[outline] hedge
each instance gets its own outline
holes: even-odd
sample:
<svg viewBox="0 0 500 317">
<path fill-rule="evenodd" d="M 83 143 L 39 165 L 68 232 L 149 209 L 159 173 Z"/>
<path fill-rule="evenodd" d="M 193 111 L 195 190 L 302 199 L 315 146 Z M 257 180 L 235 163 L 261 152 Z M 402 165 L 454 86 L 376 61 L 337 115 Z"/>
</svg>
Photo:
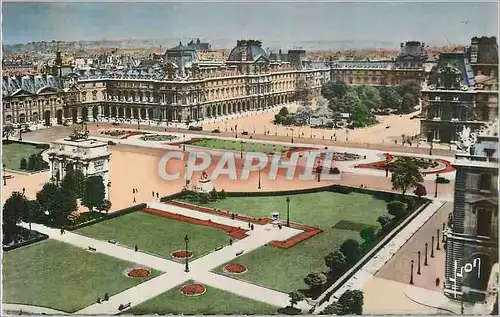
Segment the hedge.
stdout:
<svg viewBox="0 0 500 317">
<path fill-rule="evenodd" d="M 10 251 L 21 247 L 25 246 L 42 241 L 48 239 L 49 237 L 48 235 L 41 233 L 37 232 L 39 233 L 39 236 L 33 239 L 28 240 L 11 246 L 4 246 L 3 249 L 4 252 Z"/>
<path fill-rule="evenodd" d="M 107 214 L 103 214 L 103 217 L 92 220 L 87 222 L 72 226 L 66 227 L 65 229 L 69 231 L 73 231 L 85 227 L 101 222 L 121 216 L 127 214 L 143 209 L 147 207 L 147 203 L 142 203 L 123 209 Z"/>
</svg>

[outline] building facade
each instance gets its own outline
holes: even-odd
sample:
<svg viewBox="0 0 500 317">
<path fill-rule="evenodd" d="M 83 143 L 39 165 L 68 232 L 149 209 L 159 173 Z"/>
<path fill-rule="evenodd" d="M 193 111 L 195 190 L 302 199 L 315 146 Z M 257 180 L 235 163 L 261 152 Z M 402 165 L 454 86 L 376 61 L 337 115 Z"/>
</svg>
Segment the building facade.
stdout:
<svg viewBox="0 0 500 317">
<path fill-rule="evenodd" d="M 498 47 L 496 43 L 496 38 L 484 38 L 480 40 L 473 38 L 468 52 L 458 53 L 441 53 L 436 67 L 432 69 L 428 80 L 424 85 L 422 92 L 421 137 L 426 142 L 451 143 L 456 143 L 458 132 L 467 127 L 474 131 L 478 130 L 491 120 L 498 117 L 498 56 L 491 52 L 498 52 Z"/>
<path fill-rule="evenodd" d="M 496 120 L 480 131 L 476 139 L 473 134 L 465 138 L 471 140 L 469 146 L 461 147 L 462 151 L 457 154 L 453 165 L 456 170 L 455 191 L 453 212 L 449 228 L 445 231 L 446 241 L 446 255 L 444 292 L 448 297 L 456 299 L 479 300 L 484 300 L 487 293 L 488 282 L 492 268 L 498 261 L 498 139 L 498 121 Z"/>
</svg>

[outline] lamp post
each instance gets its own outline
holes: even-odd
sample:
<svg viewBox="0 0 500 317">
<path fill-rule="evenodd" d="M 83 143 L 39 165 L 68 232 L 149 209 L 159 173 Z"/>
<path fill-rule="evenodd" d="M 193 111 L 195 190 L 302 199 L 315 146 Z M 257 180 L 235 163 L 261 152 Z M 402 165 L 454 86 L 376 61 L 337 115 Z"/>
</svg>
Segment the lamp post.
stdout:
<svg viewBox="0 0 500 317">
<path fill-rule="evenodd" d="M 425 243 L 425 255 L 424 266 L 428 266 L 428 256 L 427 258 L 428 250 L 428 243 Z"/>
<path fill-rule="evenodd" d="M 445 229 L 445 224 L 443 221 L 442 232 L 443 232 L 442 237 L 442 242 L 444 245 L 445 241 L 445 233 L 444 235 Z"/>
<path fill-rule="evenodd" d="M 419 250 L 417 253 L 418 257 L 418 261 L 417 274 L 420 275 L 421 275 L 421 253 Z"/>
<path fill-rule="evenodd" d="M 258 189 L 261 189 L 261 183 L 260 172 L 260 168 L 258 171 Z"/>
<path fill-rule="evenodd" d="M 286 198 L 287 208 L 287 227 L 290 227 L 289 210 L 290 198 L 288 197 Z"/>
<path fill-rule="evenodd" d="M 6 175 L 5 171 L 6 169 L 6 165 L 4 162 L 3 167 L 3 185 L 6 186 Z"/>
<path fill-rule="evenodd" d="M 435 238 L 436 237 L 432 236 L 431 245 L 431 253 L 430 257 L 433 258 L 434 258 L 434 242 Z"/>
<path fill-rule="evenodd" d="M 436 173 L 435 186 L 435 192 L 434 197 L 437 198 L 438 196 L 438 181 L 439 175 L 440 174 Z"/>
<path fill-rule="evenodd" d="M 240 158 L 243 159 L 243 141 L 240 141 Z"/>
<path fill-rule="evenodd" d="M 183 152 L 185 152 L 185 134 L 183 134 Z"/>
<path fill-rule="evenodd" d="M 432 156 L 433 144 L 433 140 L 431 140 L 430 143 L 429 155 Z"/>
<path fill-rule="evenodd" d="M 437 239 L 436 239 L 437 241 L 436 250 L 440 250 L 440 239 L 439 237 L 440 233 L 440 229 L 437 229 Z"/>
<path fill-rule="evenodd" d="M 110 191 L 111 183 L 112 182 L 108 181 L 107 186 L 108 191 L 107 192 L 107 199 L 109 202 L 110 198 Z"/>
<path fill-rule="evenodd" d="M 137 123 L 138 124 L 137 129 L 140 130 L 140 110 L 137 111 L 139 111 L 138 116 L 139 114 Z"/>
<path fill-rule="evenodd" d="M 414 284 L 413 279 L 414 261 L 415 260 L 411 260 L 411 271 L 410 280 L 410 284 L 414 285 L 412 284 Z"/>
<path fill-rule="evenodd" d="M 290 129 L 292 133 L 291 138 L 291 142 L 293 145 L 294 141 L 294 137 L 293 139 L 294 135 L 294 129 Z"/>
<path fill-rule="evenodd" d="M 185 243 L 185 250 L 186 252 L 185 257 L 185 272 L 189 272 L 189 260 L 188 251 L 188 245 L 189 239 L 187 234 L 184 239 Z"/>
<path fill-rule="evenodd" d="M 238 125 L 235 125 L 235 138 L 238 138 L 238 134 L 237 129 Z"/>
</svg>

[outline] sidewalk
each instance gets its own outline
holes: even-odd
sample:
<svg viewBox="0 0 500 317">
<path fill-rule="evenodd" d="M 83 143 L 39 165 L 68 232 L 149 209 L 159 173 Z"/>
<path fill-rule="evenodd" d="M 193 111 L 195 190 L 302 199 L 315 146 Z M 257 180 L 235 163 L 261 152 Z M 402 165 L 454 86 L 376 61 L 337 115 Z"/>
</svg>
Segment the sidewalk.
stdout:
<svg viewBox="0 0 500 317">
<path fill-rule="evenodd" d="M 35 314 L 60 315 L 69 315 L 71 314 L 65 312 L 43 307 L 29 305 L 17 304 L 3 304 L 2 302 L 2 314 L 9 313 L 13 313 L 20 314 L 24 313 Z"/>
</svg>

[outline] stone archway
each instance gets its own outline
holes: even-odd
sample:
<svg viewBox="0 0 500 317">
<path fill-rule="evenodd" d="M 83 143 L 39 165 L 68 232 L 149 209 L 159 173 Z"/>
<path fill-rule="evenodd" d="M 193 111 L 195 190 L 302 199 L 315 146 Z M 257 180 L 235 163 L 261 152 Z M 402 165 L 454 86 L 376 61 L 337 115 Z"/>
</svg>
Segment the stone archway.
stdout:
<svg viewBox="0 0 500 317">
<path fill-rule="evenodd" d="M 22 112 L 19 116 L 19 123 L 25 123 L 26 121 L 26 115 L 23 113 Z"/>
<path fill-rule="evenodd" d="M 50 117 L 51 113 L 50 110 L 46 110 L 44 113 L 44 124 L 45 126 L 49 126 L 51 125 L 50 122 Z"/>
<path fill-rule="evenodd" d="M 72 111 L 72 121 L 73 123 L 77 123 L 78 121 L 78 112 L 76 108 L 73 108 Z"/>
<path fill-rule="evenodd" d="M 119 118 L 123 118 L 124 116 L 124 108 L 122 107 L 118 107 L 118 116 Z"/>
<path fill-rule="evenodd" d="M 153 120 L 154 116 L 153 115 L 153 110 L 154 109 L 150 108 L 146 111 L 148 112 L 148 116 L 149 120 Z"/>
<path fill-rule="evenodd" d="M 218 105 L 217 108 L 217 116 L 220 116 L 221 114 L 221 105 Z"/>
<path fill-rule="evenodd" d="M 82 120 L 83 122 L 87 122 L 88 120 L 88 109 L 87 107 L 83 107 L 82 110 Z"/>
<path fill-rule="evenodd" d="M 99 111 L 98 106 L 93 106 L 92 111 L 92 116 L 94 120 L 97 120 Z"/>
<path fill-rule="evenodd" d="M 146 110 L 145 108 L 141 108 L 140 111 L 140 118 L 142 119 L 146 119 Z"/>
<path fill-rule="evenodd" d="M 38 113 L 36 112 L 35 111 L 32 115 L 32 122 L 37 123 L 38 123 L 39 119 Z"/>
<path fill-rule="evenodd" d="M 60 109 L 59 110 L 58 109 L 56 113 L 57 123 L 58 125 L 62 125 L 63 123 L 63 111 L 64 110 Z"/>
</svg>

